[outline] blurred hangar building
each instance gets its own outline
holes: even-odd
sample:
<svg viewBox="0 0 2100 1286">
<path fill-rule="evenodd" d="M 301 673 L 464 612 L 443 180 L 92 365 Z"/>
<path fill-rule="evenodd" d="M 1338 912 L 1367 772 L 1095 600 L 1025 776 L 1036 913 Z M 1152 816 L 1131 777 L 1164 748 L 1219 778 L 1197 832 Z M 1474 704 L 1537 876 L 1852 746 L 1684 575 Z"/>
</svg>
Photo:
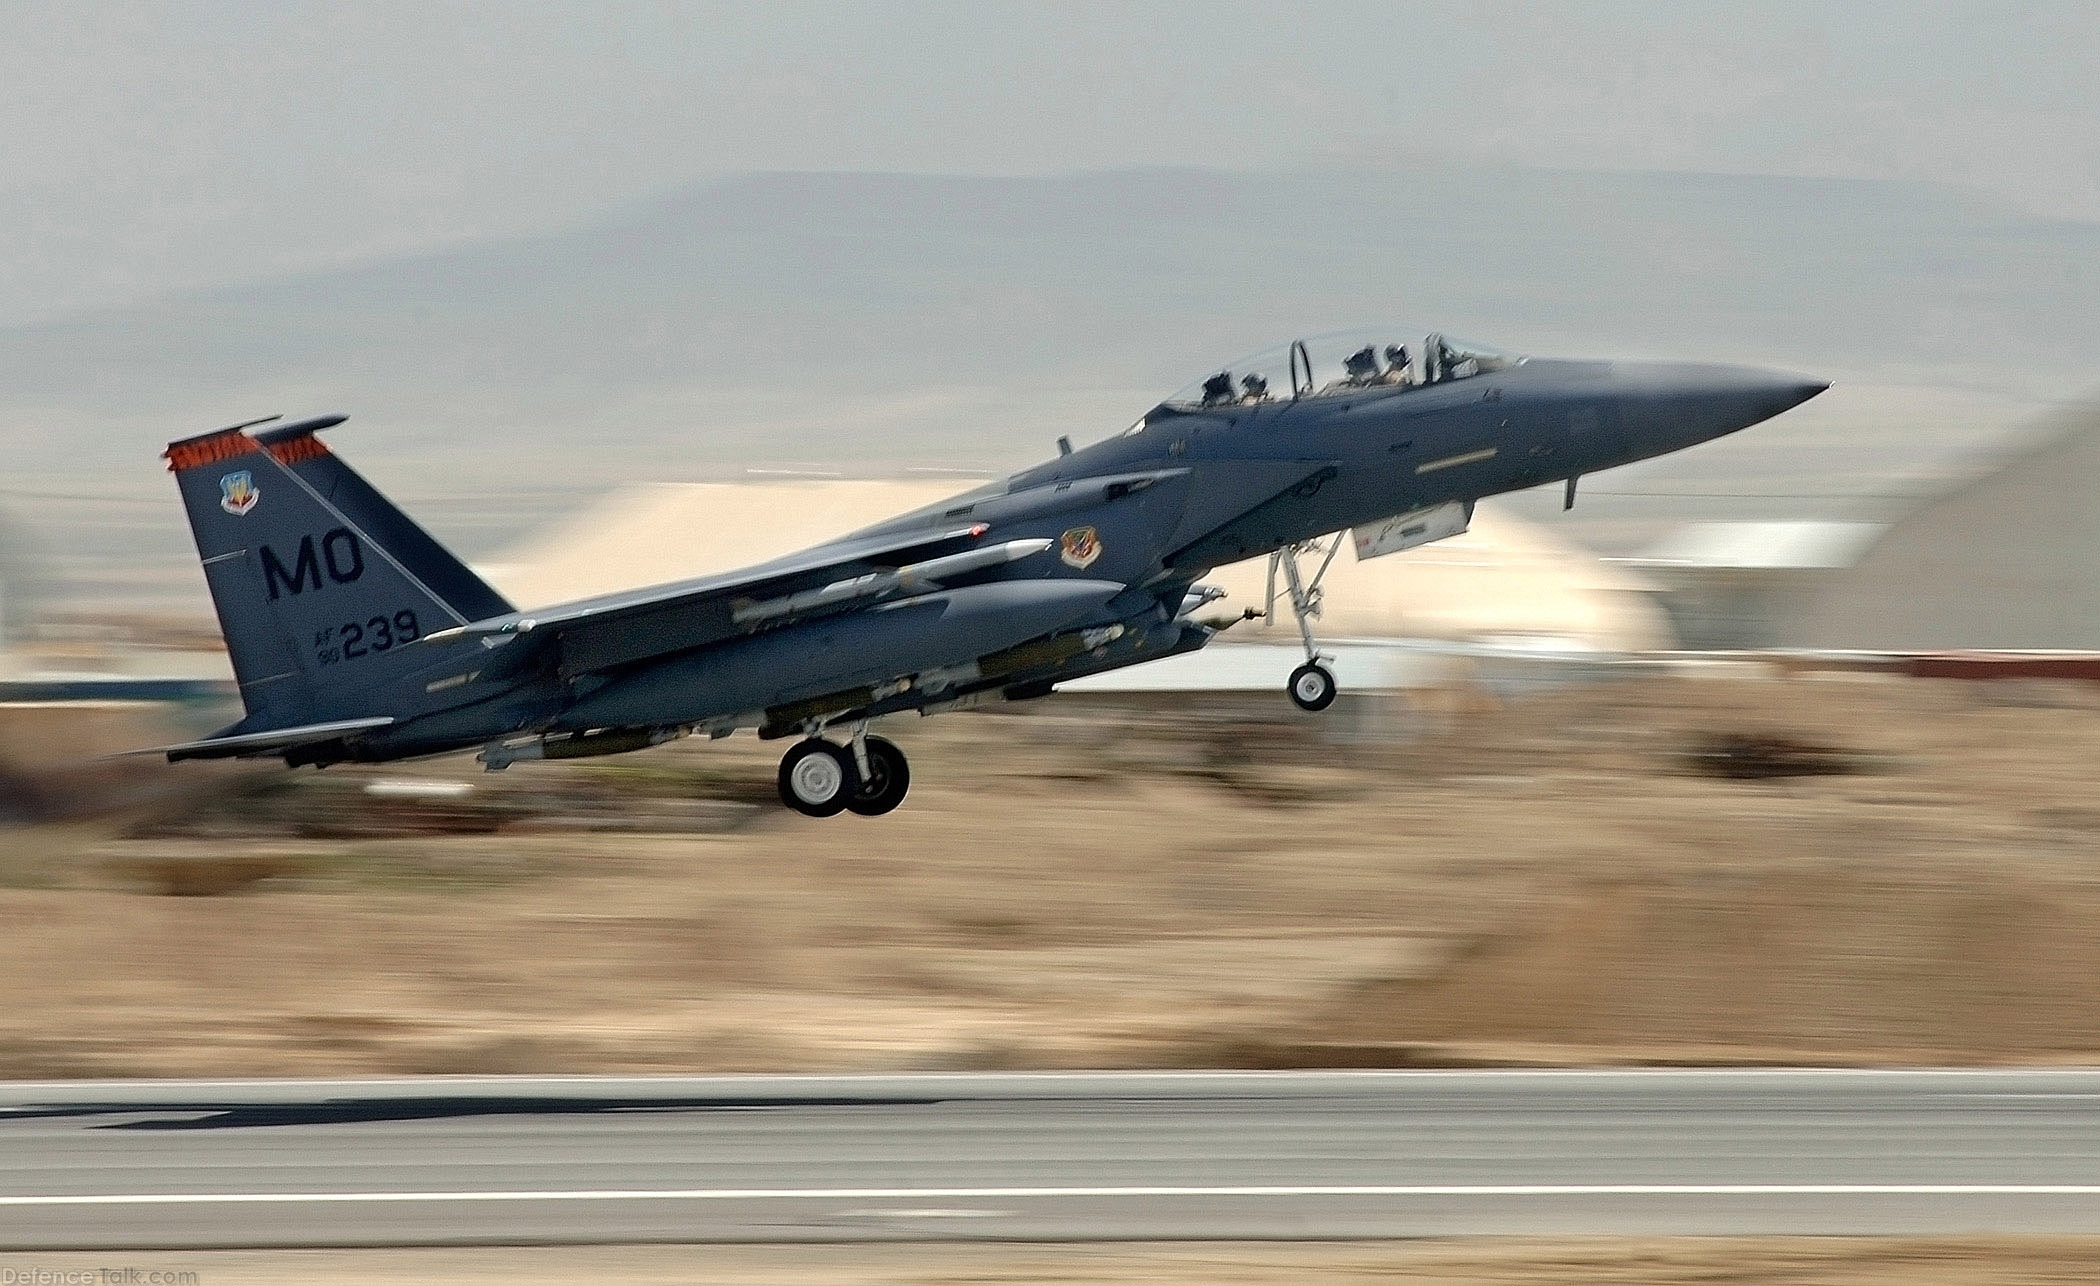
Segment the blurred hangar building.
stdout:
<svg viewBox="0 0 2100 1286">
<path fill-rule="evenodd" d="M 1627 563 L 1654 583 L 1685 648 L 1760 648 L 1913 652 L 1958 650 L 2100 650 L 2100 510 L 2091 499 L 2100 489 L 2100 408 L 2087 406 L 2042 427 L 2027 446 L 1889 524 L 1853 522 L 1718 522 L 1685 524 Z"/>
<path fill-rule="evenodd" d="M 1318 632 L 1324 641 L 1424 641 L 1545 651 L 1614 654 L 1670 647 L 1674 637 L 1647 581 L 1630 568 L 1612 565 L 1491 503 L 1483 503 L 1468 534 L 1401 554 L 1360 562 L 1345 551 L 1328 572 Z M 945 477 L 932 480 L 776 480 L 639 486 L 623 490 L 500 553 L 481 570 L 517 604 L 533 606 L 596 593 L 732 570 L 928 505 L 978 484 L 972 479 Z M 1127 674 L 1172 668 L 1193 686 L 1237 686 L 1221 676 L 1246 664 L 1207 662 L 1225 643 L 1262 644 L 1297 652 L 1296 627 L 1283 607 L 1275 620 L 1235 625 L 1211 649 Z M 1226 590 L 1228 596 L 1199 613 L 1205 619 L 1265 604 L 1266 558 L 1219 569 L 1205 580 Z M 1295 661 L 1258 667 L 1262 688 L 1278 686 Z"/>
<path fill-rule="evenodd" d="M 2088 405 L 2048 424 L 2025 450 L 1899 519 L 1849 567 L 1819 587 L 1790 629 L 1792 644 L 1804 647 L 1912 651 L 1948 649 L 2100 649 L 2100 472 L 2100 408 Z"/>
</svg>

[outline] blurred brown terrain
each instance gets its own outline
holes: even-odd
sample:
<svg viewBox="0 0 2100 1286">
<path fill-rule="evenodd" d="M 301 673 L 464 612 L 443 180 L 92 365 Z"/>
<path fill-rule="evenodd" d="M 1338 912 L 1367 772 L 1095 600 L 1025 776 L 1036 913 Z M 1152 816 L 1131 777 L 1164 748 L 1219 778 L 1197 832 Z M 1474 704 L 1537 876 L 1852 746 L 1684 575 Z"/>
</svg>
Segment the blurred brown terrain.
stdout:
<svg viewBox="0 0 2100 1286">
<path fill-rule="evenodd" d="M 1795 675 L 1740 665 L 1569 688 L 1499 705 L 1476 695 L 1361 698 L 1414 704 L 1384 720 L 1298 717 L 1277 694 L 1230 703 L 1177 695 L 1152 711 L 1077 698 L 885 728 L 913 755 L 913 796 L 889 818 L 804 820 L 773 801 L 778 744 L 685 742 L 627 757 L 481 773 L 469 758 L 324 773 L 125 762 L 126 806 L 93 819 L 0 830 L 0 1077 L 1644 1063 L 2090 1063 L 2100 1058 L 2100 685 Z M 31 777 L 39 730 L 11 722 L 0 760 Z M 1409 727 L 1411 736 L 1352 737 L 1357 726 Z"/>
<path fill-rule="evenodd" d="M 931 1244 L 824 1246 L 663 1246 L 167 1252 L 131 1255 L 140 1265 L 163 1271 L 194 1271 L 202 1282 L 235 1286 L 295 1281 L 315 1286 L 407 1282 L 446 1286 L 531 1286 L 603 1279 L 654 1286 L 704 1281 L 724 1286 L 765 1283 L 793 1286 L 938 1286 L 995 1282 L 1238 1284 L 1425 1282 L 1513 1286 L 1595 1281 L 1647 1286 L 1687 1282 L 1728 1282 L 1764 1286 L 1889 1286 L 1928 1282 L 1944 1286 L 2034 1286 L 2038 1283 L 2088 1283 L 2100 1275 L 2100 1242 L 2075 1238 L 1484 1238 L 1373 1243 Z M 86 1255 L 18 1256 L 20 1266 L 60 1270 L 87 1262 Z"/>
</svg>

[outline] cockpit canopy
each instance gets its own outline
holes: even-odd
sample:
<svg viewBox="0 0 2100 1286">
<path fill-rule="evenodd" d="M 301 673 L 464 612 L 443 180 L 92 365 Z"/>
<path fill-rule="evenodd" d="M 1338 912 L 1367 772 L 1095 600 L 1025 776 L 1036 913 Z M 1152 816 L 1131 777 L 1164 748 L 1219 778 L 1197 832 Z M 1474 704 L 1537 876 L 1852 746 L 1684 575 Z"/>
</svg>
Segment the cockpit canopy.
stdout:
<svg viewBox="0 0 2100 1286">
<path fill-rule="evenodd" d="M 1221 366 L 1168 397 L 1159 409 L 1181 412 L 1341 395 L 1376 388 L 1414 389 L 1504 369 L 1524 361 L 1523 357 L 1446 335 L 1394 326 L 1338 332 L 1294 341 Z"/>
</svg>

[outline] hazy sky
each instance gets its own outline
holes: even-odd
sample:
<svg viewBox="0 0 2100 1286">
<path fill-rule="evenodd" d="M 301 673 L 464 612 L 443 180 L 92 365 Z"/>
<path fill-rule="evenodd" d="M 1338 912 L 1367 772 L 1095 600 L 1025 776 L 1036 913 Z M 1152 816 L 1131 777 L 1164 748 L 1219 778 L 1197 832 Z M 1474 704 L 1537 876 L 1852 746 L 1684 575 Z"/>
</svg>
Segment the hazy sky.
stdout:
<svg viewBox="0 0 2100 1286">
<path fill-rule="evenodd" d="M 448 243 L 570 225 L 681 182 L 749 168 L 1023 173 L 1160 164 L 1244 167 L 1438 153 L 1527 164 L 1931 179 L 2050 215 L 2100 219 L 2100 4 L 1641 3 L 1053 4 L 529 4 L 42 3 L 0 3 L 0 324 Z"/>
</svg>

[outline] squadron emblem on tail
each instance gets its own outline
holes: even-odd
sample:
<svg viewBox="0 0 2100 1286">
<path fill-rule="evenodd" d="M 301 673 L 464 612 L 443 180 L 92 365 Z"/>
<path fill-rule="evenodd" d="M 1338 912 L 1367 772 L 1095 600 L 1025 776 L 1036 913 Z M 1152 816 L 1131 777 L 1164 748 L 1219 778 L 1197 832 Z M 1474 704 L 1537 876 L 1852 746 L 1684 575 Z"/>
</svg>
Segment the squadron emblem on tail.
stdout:
<svg viewBox="0 0 2100 1286">
<path fill-rule="evenodd" d="M 222 494 L 219 506 L 230 515 L 243 516 L 253 509 L 259 500 L 259 489 L 254 484 L 251 471 L 241 470 L 223 476 L 220 481 Z"/>
</svg>

